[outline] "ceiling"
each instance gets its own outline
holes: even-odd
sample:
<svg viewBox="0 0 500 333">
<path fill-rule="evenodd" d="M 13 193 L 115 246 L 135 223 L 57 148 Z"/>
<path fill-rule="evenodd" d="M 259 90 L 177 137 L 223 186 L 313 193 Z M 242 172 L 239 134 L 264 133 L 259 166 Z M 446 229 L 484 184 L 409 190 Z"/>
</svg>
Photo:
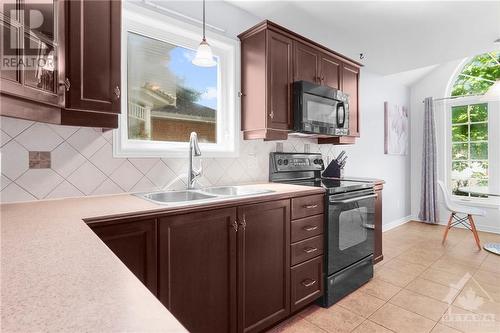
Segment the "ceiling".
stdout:
<svg viewBox="0 0 500 333">
<path fill-rule="evenodd" d="M 481 2 L 477 1 L 446 1 L 442 2 L 404 1 L 257 1 L 226 0 L 262 19 L 269 19 L 347 56 L 359 61 L 359 53 L 364 53 L 365 57 L 361 62 L 371 71 L 386 75 L 412 70 L 478 54 L 500 48 L 492 42 L 500 37 L 500 1 Z"/>
</svg>

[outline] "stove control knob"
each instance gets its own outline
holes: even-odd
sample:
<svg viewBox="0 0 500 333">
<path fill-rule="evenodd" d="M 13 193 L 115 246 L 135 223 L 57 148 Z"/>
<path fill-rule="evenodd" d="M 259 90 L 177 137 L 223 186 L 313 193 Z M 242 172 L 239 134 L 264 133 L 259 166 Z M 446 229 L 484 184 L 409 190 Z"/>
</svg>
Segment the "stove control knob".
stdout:
<svg viewBox="0 0 500 333">
<path fill-rule="evenodd" d="M 319 160 L 318 159 L 314 159 L 313 163 L 315 164 L 319 164 Z"/>
<path fill-rule="evenodd" d="M 288 165 L 288 161 L 286 158 L 283 163 L 285 166 Z"/>
<path fill-rule="evenodd" d="M 323 160 L 321 159 L 319 159 L 318 162 L 320 165 L 323 165 Z"/>
<path fill-rule="evenodd" d="M 280 158 L 277 162 L 278 165 L 282 165 L 283 162 Z"/>
</svg>

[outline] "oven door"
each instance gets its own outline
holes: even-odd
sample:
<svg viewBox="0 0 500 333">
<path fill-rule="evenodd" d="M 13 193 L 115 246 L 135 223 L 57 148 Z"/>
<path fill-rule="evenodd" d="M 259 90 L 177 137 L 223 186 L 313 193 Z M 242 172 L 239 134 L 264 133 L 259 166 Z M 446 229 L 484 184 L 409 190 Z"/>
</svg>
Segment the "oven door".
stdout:
<svg viewBox="0 0 500 333">
<path fill-rule="evenodd" d="M 341 270 L 374 253 L 374 247 L 375 195 L 373 189 L 370 189 L 329 196 L 328 199 L 328 256 L 327 260 L 328 270 L 328 274 L 332 274 Z"/>
</svg>

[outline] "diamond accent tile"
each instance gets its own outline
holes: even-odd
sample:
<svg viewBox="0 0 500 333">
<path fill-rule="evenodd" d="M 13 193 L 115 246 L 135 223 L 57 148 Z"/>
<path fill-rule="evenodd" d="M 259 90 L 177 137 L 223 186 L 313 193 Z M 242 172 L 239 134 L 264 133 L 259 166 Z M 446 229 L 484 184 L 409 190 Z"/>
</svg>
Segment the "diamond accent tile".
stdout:
<svg viewBox="0 0 500 333">
<path fill-rule="evenodd" d="M 146 174 L 158 161 L 158 159 L 152 158 L 130 158 L 128 159 L 141 173 Z"/>
<path fill-rule="evenodd" d="M 28 151 L 21 145 L 14 140 L 12 140 L 1 148 L 1 163 L 2 173 L 6 176 L 12 180 L 14 180 L 24 173 L 28 168 L 29 164 L 29 160 Z"/>
<path fill-rule="evenodd" d="M 52 160 L 51 159 L 52 168 L 63 177 L 67 177 L 79 167 L 87 160 L 77 151 L 70 145 L 64 142 L 55 149 L 51 154 Z"/>
<path fill-rule="evenodd" d="M 77 197 L 79 197 L 85 195 L 70 183 L 66 181 L 61 182 L 56 188 L 49 193 L 46 197 L 48 199 L 62 198 Z"/>
<path fill-rule="evenodd" d="M 95 154 L 90 157 L 90 161 L 103 172 L 107 175 L 110 175 L 123 164 L 127 160 L 123 159 L 113 158 L 112 145 L 107 143 L 98 150 Z"/>
<path fill-rule="evenodd" d="M 161 189 L 168 185 L 176 179 L 176 175 L 172 171 L 166 164 L 161 161 L 157 162 L 153 167 L 146 175 L 151 182 L 156 186 Z"/>
<path fill-rule="evenodd" d="M 2 130 L 6 132 L 9 136 L 14 137 L 20 134 L 20 133 L 28 128 L 34 124 L 34 123 L 35 122 L 26 120 L 7 117 L 1 117 L 0 120 L 0 126 Z"/>
<path fill-rule="evenodd" d="M 2 147 L 12 139 L 6 132 L 2 131 L 0 131 L 0 146 L 2 146 Z"/>
<path fill-rule="evenodd" d="M 50 129 L 51 129 L 65 140 L 67 139 L 77 131 L 80 127 L 71 126 L 57 125 L 49 124 Z"/>
<path fill-rule="evenodd" d="M 0 185 L 0 190 L 2 190 L 11 183 L 11 180 L 5 176 L 6 175 L 1 174 Z"/>
<path fill-rule="evenodd" d="M 122 193 L 123 191 L 120 187 L 111 180 L 107 179 L 100 185 L 96 188 L 92 194 L 97 195 L 115 194 Z"/>
<path fill-rule="evenodd" d="M 110 178 L 125 191 L 129 191 L 144 175 L 138 171 L 129 161 L 124 162 L 113 174 L 111 174 Z"/>
<path fill-rule="evenodd" d="M 81 128 L 66 140 L 68 143 L 77 150 L 83 155 L 88 158 L 94 154 L 98 150 L 107 142 L 102 136 L 102 135 L 91 128 Z"/>
<path fill-rule="evenodd" d="M 15 202 L 30 201 L 38 199 L 20 187 L 15 183 L 11 183 L 4 189 L 0 192 L 0 201 L 4 203 L 13 202 Z"/>
<path fill-rule="evenodd" d="M 85 194 L 87 195 L 91 194 L 106 178 L 106 175 L 104 174 L 97 168 L 91 163 L 87 161 L 67 178 L 68 181 Z"/>
<path fill-rule="evenodd" d="M 134 185 L 134 186 L 131 190 L 131 192 L 142 192 L 153 191 L 157 190 L 157 188 L 145 175 L 138 183 Z"/>
<path fill-rule="evenodd" d="M 51 129 L 48 125 L 40 123 L 36 123 L 24 131 L 18 136 L 15 139 L 27 149 L 31 151 L 51 151 L 64 141 L 63 139 Z"/>
<path fill-rule="evenodd" d="M 38 199 L 42 199 L 54 189 L 58 185 L 63 181 L 63 178 L 51 169 L 30 169 L 16 180 L 16 183 Z"/>
</svg>

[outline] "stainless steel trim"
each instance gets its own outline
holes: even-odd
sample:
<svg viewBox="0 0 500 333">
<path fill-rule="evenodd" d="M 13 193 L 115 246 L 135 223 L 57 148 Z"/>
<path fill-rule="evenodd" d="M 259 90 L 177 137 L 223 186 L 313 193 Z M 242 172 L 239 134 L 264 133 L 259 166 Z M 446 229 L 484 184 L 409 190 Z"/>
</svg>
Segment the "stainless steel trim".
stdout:
<svg viewBox="0 0 500 333">
<path fill-rule="evenodd" d="M 376 196 L 376 194 L 370 194 L 372 195 L 368 195 L 359 197 L 355 197 L 343 200 L 335 200 L 334 198 L 330 198 L 329 202 L 331 203 L 338 204 L 342 204 L 349 203 L 366 199 L 375 198 Z"/>
</svg>

